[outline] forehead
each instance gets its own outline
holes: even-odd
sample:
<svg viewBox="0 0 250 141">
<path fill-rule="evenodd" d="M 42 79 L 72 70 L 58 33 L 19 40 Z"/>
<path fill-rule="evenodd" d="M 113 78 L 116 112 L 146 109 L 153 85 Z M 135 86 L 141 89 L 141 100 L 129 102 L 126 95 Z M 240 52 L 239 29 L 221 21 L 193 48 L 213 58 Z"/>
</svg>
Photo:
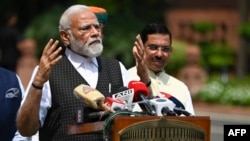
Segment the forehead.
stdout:
<svg viewBox="0 0 250 141">
<path fill-rule="evenodd" d="M 79 26 L 83 25 L 94 24 L 98 23 L 98 21 L 94 13 L 89 10 L 82 10 L 74 14 L 70 17 L 72 27 L 73 26 Z"/>
<path fill-rule="evenodd" d="M 170 40 L 170 36 L 166 34 L 149 34 L 148 37 L 148 39 L 145 44 L 149 44 L 164 45 L 170 45 L 171 41 Z"/>
</svg>

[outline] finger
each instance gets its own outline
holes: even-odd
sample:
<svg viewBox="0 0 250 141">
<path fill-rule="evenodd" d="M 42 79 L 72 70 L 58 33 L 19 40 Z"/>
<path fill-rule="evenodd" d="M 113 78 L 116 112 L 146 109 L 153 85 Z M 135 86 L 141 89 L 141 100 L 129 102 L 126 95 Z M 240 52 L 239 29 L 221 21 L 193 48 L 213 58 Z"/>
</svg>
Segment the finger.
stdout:
<svg viewBox="0 0 250 141">
<path fill-rule="evenodd" d="M 53 60 L 57 58 L 60 54 L 62 49 L 62 47 L 58 47 L 56 50 L 55 49 L 53 53 L 52 51 L 49 57 L 52 61 Z"/>
<path fill-rule="evenodd" d="M 54 41 L 52 40 L 54 39 L 50 39 L 43 50 L 43 53 L 47 52 L 52 45 Z"/>
<path fill-rule="evenodd" d="M 144 51 L 144 47 L 143 43 L 141 39 L 141 36 L 138 34 L 136 38 L 136 42 L 137 42 L 140 49 L 140 50 Z"/>
<path fill-rule="evenodd" d="M 59 62 L 62 58 L 62 55 L 60 55 L 58 56 L 51 61 L 51 65 L 53 66 Z"/>
<path fill-rule="evenodd" d="M 141 56 L 139 52 L 138 54 L 138 51 L 137 46 L 134 46 L 133 49 L 133 54 L 135 59 L 137 60 L 141 60 Z"/>
<path fill-rule="evenodd" d="M 137 47 L 138 51 L 142 57 L 144 54 L 144 46 L 141 39 L 140 35 L 137 35 L 136 39 L 135 44 Z"/>
<path fill-rule="evenodd" d="M 53 41 L 50 47 L 49 47 L 47 51 L 49 55 L 50 54 L 52 53 L 57 49 L 59 42 L 57 39 L 54 43 Z"/>
</svg>

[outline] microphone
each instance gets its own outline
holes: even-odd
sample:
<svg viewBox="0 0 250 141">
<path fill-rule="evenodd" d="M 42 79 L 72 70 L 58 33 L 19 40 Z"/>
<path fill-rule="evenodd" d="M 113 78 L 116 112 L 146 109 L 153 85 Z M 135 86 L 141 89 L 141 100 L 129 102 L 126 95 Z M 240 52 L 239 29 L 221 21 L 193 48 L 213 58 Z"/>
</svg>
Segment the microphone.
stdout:
<svg viewBox="0 0 250 141">
<path fill-rule="evenodd" d="M 164 108 L 168 107 L 168 111 L 169 110 L 173 111 L 174 107 L 176 107 L 176 105 L 170 100 L 164 97 L 160 98 L 158 98 L 150 99 L 150 103 L 154 108 L 156 112 L 157 117 L 158 116 L 160 116 L 165 115 L 161 112 L 163 112 L 162 110 L 166 111 Z M 167 115 L 173 115 L 169 113 L 168 113 Z"/>
<path fill-rule="evenodd" d="M 112 93 L 112 98 L 114 99 L 118 99 L 122 100 L 127 103 L 131 104 L 133 102 L 134 94 L 134 89 L 130 89 L 126 87 L 123 87 L 119 88 L 117 93 L 113 94 Z"/>
<path fill-rule="evenodd" d="M 181 102 L 175 97 L 169 94 L 164 92 L 160 92 L 159 96 L 162 97 L 168 98 L 170 100 L 174 103 L 176 107 L 182 107 L 180 108 L 185 109 L 185 106 L 181 103 L 183 102 Z"/>
<path fill-rule="evenodd" d="M 181 115 L 182 114 L 186 116 L 192 116 L 192 114 L 187 111 L 186 110 L 179 107 L 176 107 L 173 109 L 176 114 L 177 112 L 177 115 Z"/>
<path fill-rule="evenodd" d="M 170 108 L 166 106 L 162 108 L 161 111 L 162 115 L 165 116 L 176 116 L 177 114 L 173 111 L 169 109 Z"/>
<path fill-rule="evenodd" d="M 113 94 L 112 93 L 112 98 L 114 99 L 118 99 L 124 102 L 125 105 L 124 106 L 125 109 L 131 110 L 132 108 L 132 104 L 134 96 L 134 89 L 129 89 L 126 87 L 122 87 L 120 88 L 119 88 L 117 93 Z"/>
<path fill-rule="evenodd" d="M 123 109 L 125 109 L 125 107 L 126 103 L 123 101 L 119 99 L 114 99 L 110 97 L 106 97 L 105 102 L 105 103 L 111 110 L 115 111 Z"/>
<path fill-rule="evenodd" d="M 192 114 L 185 110 L 185 108 L 183 104 L 181 103 L 183 102 L 181 102 L 175 97 L 169 94 L 164 92 L 160 92 L 159 96 L 162 96 L 167 98 L 173 102 L 176 106 L 172 109 L 177 115 L 182 115 L 182 114 L 186 116 L 192 116 Z"/>
<path fill-rule="evenodd" d="M 99 91 L 95 89 L 90 87 L 90 86 L 83 84 L 82 84 L 78 85 L 78 86 L 74 88 L 73 93 L 78 99 L 82 100 L 89 106 L 97 110 L 104 110 L 112 112 L 114 112 L 113 110 L 109 108 L 106 104 L 104 104 L 105 99 L 104 95 L 99 92 Z"/>
<path fill-rule="evenodd" d="M 149 101 L 146 97 L 148 96 L 148 89 L 146 85 L 142 82 L 138 81 L 130 81 L 128 85 L 128 88 L 133 89 L 134 89 L 134 96 L 133 100 L 136 101 L 142 100 L 140 101 L 144 102 L 142 103 L 144 106 L 147 112 L 151 115 L 156 115 L 156 113 Z"/>
<path fill-rule="evenodd" d="M 96 112 L 93 112 L 88 114 L 88 116 L 90 119 L 94 119 L 98 118 L 101 119 L 105 117 L 107 117 L 112 113 L 109 111 L 100 111 Z"/>
</svg>

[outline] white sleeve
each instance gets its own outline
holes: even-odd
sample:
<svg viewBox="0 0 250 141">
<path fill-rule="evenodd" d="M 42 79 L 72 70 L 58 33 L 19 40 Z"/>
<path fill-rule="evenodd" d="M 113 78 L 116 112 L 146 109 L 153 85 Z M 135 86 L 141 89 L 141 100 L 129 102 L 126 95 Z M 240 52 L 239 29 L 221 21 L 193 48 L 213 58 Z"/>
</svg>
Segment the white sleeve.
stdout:
<svg viewBox="0 0 250 141">
<path fill-rule="evenodd" d="M 17 130 L 12 140 L 13 141 L 32 141 L 31 137 L 25 137 L 21 136 L 21 135 Z"/>
<path fill-rule="evenodd" d="M 18 80 L 19 85 L 22 93 L 22 98 L 24 98 L 25 92 L 22 82 L 19 76 L 16 74 L 16 76 Z"/>
<path fill-rule="evenodd" d="M 123 64 L 120 62 L 119 62 L 122 74 L 123 82 L 124 86 L 126 86 L 127 87 L 129 82 L 133 79 L 132 78 L 130 74 Z"/>
<path fill-rule="evenodd" d="M 49 82 L 48 80 L 44 85 L 42 91 L 42 96 L 40 104 L 39 117 L 41 125 L 42 126 L 43 126 L 45 118 L 47 114 L 48 110 L 51 106 L 52 103 L 51 98 L 51 94 Z M 33 80 L 38 70 L 38 66 L 36 66 L 32 74 L 31 78 L 27 87 L 26 92 L 24 98 L 22 102 L 22 104 L 24 100 L 25 100 L 28 93 L 28 90 L 31 88 Z"/>
<path fill-rule="evenodd" d="M 192 114 L 192 115 L 196 115 L 195 114 L 192 101 L 191 95 L 189 91 L 187 91 L 187 100 L 185 110 Z"/>
</svg>

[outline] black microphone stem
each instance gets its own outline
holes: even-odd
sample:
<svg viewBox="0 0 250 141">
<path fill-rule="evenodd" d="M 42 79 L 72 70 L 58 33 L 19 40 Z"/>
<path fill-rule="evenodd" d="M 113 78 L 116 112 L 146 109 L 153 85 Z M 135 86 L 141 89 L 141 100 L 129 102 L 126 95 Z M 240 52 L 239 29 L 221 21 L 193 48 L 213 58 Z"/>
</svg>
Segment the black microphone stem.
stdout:
<svg viewBox="0 0 250 141">
<path fill-rule="evenodd" d="M 147 111 L 150 115 L 156 115 L 156 113 L 154 109 L 150 103 L 148 99 L 145 98 L 143 94 L 139 93 L 139 95 L 142 100 L 143 102 L 144 100 L 144 105 Z"/>
</svg>

